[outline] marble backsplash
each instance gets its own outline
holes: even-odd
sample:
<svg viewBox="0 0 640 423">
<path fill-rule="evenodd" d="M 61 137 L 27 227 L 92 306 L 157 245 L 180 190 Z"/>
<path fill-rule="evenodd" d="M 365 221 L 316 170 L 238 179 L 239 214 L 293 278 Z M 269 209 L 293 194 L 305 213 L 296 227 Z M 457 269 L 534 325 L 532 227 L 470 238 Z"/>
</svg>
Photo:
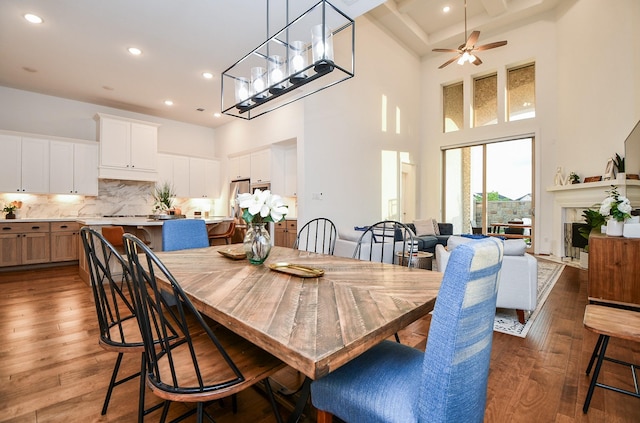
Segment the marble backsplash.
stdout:
<svg viewBox="0 0 640 423">
<path fill-rule="evenodd" d="M 7 194 L 0 194 L 0 203 L 2 207 L 12 201 L 19 200 L 23 202 L 22 208 L 16 211 L 17 218 L 52 218 L 75 217 L 93 217 L 118 215 L 131 216 L 148 215 L 152 213 L 153 200 L 152 195 L 155 183 L 151 182 L 99 179 L 98 196 L 59 195 Z M 176 198 L 174 205 L 181 208 L 183 214 L 192 217 L 195 211 L 209 211 L 211 216 L 225 216 L 229 213 L 222 205 L 222 201 L 217 199 L 183 198 Z"/>
</svg>

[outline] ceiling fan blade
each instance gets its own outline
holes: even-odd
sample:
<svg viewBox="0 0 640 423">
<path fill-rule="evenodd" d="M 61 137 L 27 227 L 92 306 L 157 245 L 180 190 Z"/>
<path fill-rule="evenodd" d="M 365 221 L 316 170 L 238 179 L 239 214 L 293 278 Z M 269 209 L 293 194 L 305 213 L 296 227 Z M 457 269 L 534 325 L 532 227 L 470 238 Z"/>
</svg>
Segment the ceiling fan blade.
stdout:
<svg viewBox="0 0 640 423">
<path fill-rule="evenodd" d="M 481 59 L 477 56 L 474 55 L 475 59 L 472 63 L 477 66 L 478 66 L 483 63 Z"/>
<path fill-rule="evenodd" d="M 460 50 L 456 49 L 434 49 L 431 51 L 436 52 L 447 52 L 456 53 L 460 53 Z"/>
<path fill-rule="evenodd" d="M 438 69 L 441 69 L 447 66 L 453 62 L 457 60 L 461 57 L 461 53 L 460 55 L 454 57 L 442 64 Z"/>
<path fill-rule="evenodd" d="M 499 47 L 503 46 L 507 44 L 507 41 L 501 41 L 497 42 L 491 43 L 476 47 L 474 50 L 477 51 L 481 51 Z"/>
<path fill-rule="evenodd" d="M 466 43 L 465 45 L 465 49 L 470 49 L 474 46 L 478 39 L 480 34 L 480 31 L 473 31 L 468 38 Z"/>
</svg>

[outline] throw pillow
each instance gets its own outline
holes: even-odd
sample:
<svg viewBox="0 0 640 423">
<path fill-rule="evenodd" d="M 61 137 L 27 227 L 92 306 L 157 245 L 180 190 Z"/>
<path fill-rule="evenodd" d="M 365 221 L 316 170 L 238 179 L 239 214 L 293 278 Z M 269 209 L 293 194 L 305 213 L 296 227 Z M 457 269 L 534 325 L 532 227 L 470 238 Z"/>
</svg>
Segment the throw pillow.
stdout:
<svg viewBox="0 0 640 423">
<path fill-rule="evenodd" d="M 504 241 L 504 256 L 522 256 L 525 254 L 527 245 L 524 240 L 520 239 L 509 239 Z"/>
<path fill-rule="evenodd" d="M 434 235 L 439 235 L 439 230 L 436 219 L 422 219 L 420 220 L 415 220 L 414 223 L 416 230 L 417 236 Z"/>
</svg>

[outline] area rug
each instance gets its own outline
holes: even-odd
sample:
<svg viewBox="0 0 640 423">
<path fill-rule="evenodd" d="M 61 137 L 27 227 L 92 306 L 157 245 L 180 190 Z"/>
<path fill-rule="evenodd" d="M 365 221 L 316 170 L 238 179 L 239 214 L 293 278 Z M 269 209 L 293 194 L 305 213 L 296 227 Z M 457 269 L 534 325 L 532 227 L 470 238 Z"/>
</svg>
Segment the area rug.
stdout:
<svg viewBox="0 0 640 423">
<path fill-rule="evenodd" d="M 521 324 L 518 320 L 515 310 L 497 308 L 494 323 L 494 331 L 524 338 L 527 334 L 539 312 L 542 308 L 548 296 L 558 279 L 566 265 L 544 260 L 538 259 L 538 271 L 537 308 L 530 315 L 525 324 Z"/>
</svg>

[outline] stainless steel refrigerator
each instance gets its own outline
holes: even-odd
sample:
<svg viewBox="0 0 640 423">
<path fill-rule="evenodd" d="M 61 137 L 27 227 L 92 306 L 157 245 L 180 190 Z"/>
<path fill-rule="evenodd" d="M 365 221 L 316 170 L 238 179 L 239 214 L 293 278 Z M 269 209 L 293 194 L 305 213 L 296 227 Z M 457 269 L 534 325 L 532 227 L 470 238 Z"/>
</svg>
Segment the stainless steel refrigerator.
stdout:
<svg viewBox="0 0 640 423">
<path fill-rule="evenodd" d="M 230 216 L 236 218 L 241 219 L 238 221 L 242 221 L 242 211 L 237 204 L 236 199 L 238 194 L 245 193 L 250 193 L 250 179 L 242 179 L 240 180 L 235 180 L 230 183 L 229 196 L 230 212 Z"/>
</svg>

